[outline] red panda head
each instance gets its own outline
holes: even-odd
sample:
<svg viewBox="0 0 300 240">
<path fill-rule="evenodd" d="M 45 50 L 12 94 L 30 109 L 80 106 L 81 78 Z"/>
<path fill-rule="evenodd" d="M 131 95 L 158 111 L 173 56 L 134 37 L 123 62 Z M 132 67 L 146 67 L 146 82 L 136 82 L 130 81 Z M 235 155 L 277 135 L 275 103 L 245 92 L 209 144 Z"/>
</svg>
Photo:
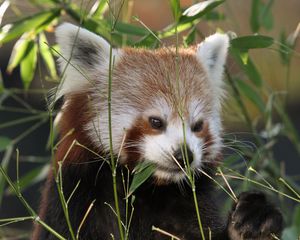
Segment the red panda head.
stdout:
<svg viewBox="0 0 300 240">
<path fill-rule="evenodd" d="M 222 77 L 229 41 L 226 35 L 217 33 L 207 38 L 195 48 L 178 49 L 172 48 L 163 48 L 156 50 L 136 49 L 132 48 L 112 49 L 112 58 L 113 62 L 111 84 L 111 117 L 113 152 L 120 157 L 120 164 L 126 164 L 131 168 L 141 161 L 147 161 L 155 164 L 156 168 L 154 175 L 158 180 L 179 181 L 185 177 L 183 170 L 187 163 L 194 170 L 199 169 L 202 163 L 214 161 L 220 151 L 221 145 L 220 130 L 221 132 L 220 109 L 223 93 Z M 61 49 L 60 67 L 63 74 L 62 82 L 58 87 L 55 99 L 64 96 L 65 100 L 62 112 L 62 117 L 64 124 L 62 132 L 66 133 L 68 129 L 74 128 L 78 138 L 84 137 L 90 146 L 96 151 L 109 152 L 110 145 L 108 99 L 109 89 L 109 78 L 110 44 L 102 38 L 86 30 L 70 24 L 64 24 L 57 28 L 56 36 Z"/>
</svg>

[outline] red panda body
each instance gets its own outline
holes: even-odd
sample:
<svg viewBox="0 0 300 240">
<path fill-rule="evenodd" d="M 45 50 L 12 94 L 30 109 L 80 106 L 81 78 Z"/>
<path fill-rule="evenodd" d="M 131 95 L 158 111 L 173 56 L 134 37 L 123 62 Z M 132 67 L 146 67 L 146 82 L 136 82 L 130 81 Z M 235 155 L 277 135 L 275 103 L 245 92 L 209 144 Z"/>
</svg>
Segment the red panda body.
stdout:
<svg viewBox="0 0 300 240">
<path fill-rule="evenodd" d="M 227 223 L 220 217 L 212 181 L 200 172 L 213 175 L 214 168 L 219 161 L 221 154 L 221 130 L 220 110 L 223 94 L 222 74 L 229 42 L 227 35 L 216 34 L 209 37 L 196 48 L 181 49 L 165 48 L 151 51 L 142 49 L 112 49 L 113 68 L 110 64 L 110 46 L 105 40 L 87 31 L 65 23 L 56 32 L 63 56 L 60 60 L 60 66 L 65 75 L 55 95 L 55 99 L 64 96 L 64 101 L 59 122 L 60 140 L 56 153 L 56 161 L 62 164 L 62 183 L 63 193 L 66 199 L 72 196 L 68 204 L 69 219 L 75 233 L 79 228 L 78 239 L 121 239 L 116 216 L 112 209 L 115 205 L 112 174 L 109 163 L 111 149 L 118 163 L 116 182 L 121 219 L 125 222 L 132 209 L 132 204 L 126 210 L 124 187 L 132 178 L 131 172 L 139 162 L 149 162 L 155 166 L 154 174 L 135 193 L 134 209 L 127 240 L 170 239 L 167 235 L 152 230 L 153 225 L 183 240 L 195 240 L 201 239 L 193 195 L 186 174 L 188 164 L 195 177 L 196 192 L 202 226 L 207 239 L 210 233 L 213 239 L 259 239 L 264 240 L 271 239 L 271 233 L 279 235 L 282 227 L 282 218 L 280 213 L 269 203 L 262 194 L 253 192 L 242 194 L 234 207 Z M 41 203 L 40 217 L 56 231 L 67 239 L 72 239 L 64 213 L 53 174 L 49 173 Z M 36 226 L 32 239 L 57 239 L 41 226 Z M 109 93 L 111 93 L 111 120 L 108 100 Z M 250 214 L 258 209 L 262 209 L 255 217 Z M 92 208 L 83 222 L 84 217 L 93 202 Z M 108 82 L 111 70 L 111 92 Z M 109 131 L 109 120 L 113 131 Z M 185 154 L 181 151 L 185 145 Z"/>
<path fill-rule="evenodd" d="M 183 192 L 176 184 L 164 185 L 156 187 L 151 182 L 147 182 L 135 193 L 135 197 L 133 218 L 130 226 L 129 239 L 143 239 L 147 240 L 160 239 L 168 239 L 170 238 L 152 230 L 152 226 L 158 227 L 183 239 L 201 239 L 192 195 L 190 191 Z M 92 163 L 83 167 L 73 166 L 69 167 L 67 171 L 63 173 L 64 179 L 64 192 L 65 196 L 69 196 L 80 179 L 80 184 L 76 190 L 78 194 L 75 194 L 69 205 L 69 214 L 73 228 L 77 230 L 90 204 L 96 199 L 93 208 L 89 214 L 87 219 L 80 231 L 80 239 L 111 239 L 111 234 L 116 239 L 120 239 L 116 217 L 108 205 L 114 206 L 113 190 L 111 173 L 111 169 L 105 164 L 101 169 L 101 173 L 97 178 L 97 174 L 100 167 L 100 163 Z M 218 215 L 217 208 L 213 199 L 212 187 L 208 179 L 200 182 L 207 185 L 202 187 L 199 181 L 198 189 L 199 193 L 198 198 L 199 203 L 201 203 L 200 208 L 202 224 L 205 230 L 206 237 L 208 237 L 207 229 L 209 226 L 213 233 L 214 239 L 224 239 L 225 224 Z M 68 239 L 71 239 L 69 230 L 60 202 L 55 181 L 51 178 L 48 182 L 47 187 L 49 193 L 46 201 L 41 203 L 48 208 L 42 210 L 41 217 L 60 234 Z M 121 216 L 124 220 L 126 210 L 124 201 L 123 184 L 119 177 L 117 183 L 118 190 Z M 35 234 L 39 234 L 33 239 L 58 239 L 43 228 Z M 219 233 L 223 237 L 216 238 Z M 131 206 L 128 212 L 131 213 Z M 117 176 L 121 176 L 119 171 Z M 190 186 L 184 186 L 188 189 Z"/>
</svg>

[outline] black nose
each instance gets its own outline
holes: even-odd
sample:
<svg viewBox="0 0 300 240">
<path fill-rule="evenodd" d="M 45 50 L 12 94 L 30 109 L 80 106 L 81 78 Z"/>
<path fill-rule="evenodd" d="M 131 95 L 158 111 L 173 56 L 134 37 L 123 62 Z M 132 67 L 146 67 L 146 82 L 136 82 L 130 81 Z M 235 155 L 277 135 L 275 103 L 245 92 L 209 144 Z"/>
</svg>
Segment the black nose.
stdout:
<svg viewBox="0 0 300 240">
<path fill-rule="evenodd" d="M 179 164 L 183 167 L 185 162 L 192 163 L 193 159 L 193 154 L 191 150 L 190 150 L 188 146 L 186 146 L 186 150 L 185 152 L 185 147 L 183 146 L 174 152 L 174 156 Z"/>
</svg>

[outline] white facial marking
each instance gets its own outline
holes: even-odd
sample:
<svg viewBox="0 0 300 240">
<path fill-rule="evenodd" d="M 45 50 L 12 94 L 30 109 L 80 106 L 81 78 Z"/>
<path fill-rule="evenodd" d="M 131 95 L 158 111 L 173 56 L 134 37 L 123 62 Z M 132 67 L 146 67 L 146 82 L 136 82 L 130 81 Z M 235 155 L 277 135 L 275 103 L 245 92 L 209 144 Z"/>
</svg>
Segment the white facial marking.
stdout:
<svg viewBox="0 0 300 240">
<path fill-rule="evenodd" d="M 112 110 L 112 116 L 111 120 L 112 130 L 113 150 L 115 154 L 118 154 L 123 147 L 121 142 L 126 134 L 126 130 L 130 129 L 134 123 L 135 117 L 137 114 L 136 110 L 127 106 L 123 106 L 123 110 L 120 109 L 117 111 Z M 98 146 L 102 148 L 102 150 L 109 151 L 110 149 L 110 139 L 108 119 L 108 110 L 105 102 L 102 106 L 98 103 L 99 108 L 106 108 L 100 112 L 89 122 L 85 128 L 87 131 L 95 146 Z"/>
<path fill-rule="evenodd" d="M 185 134 L 183 130 L 183 124 L 179 118 L 174 121 L 168 121 L 165 131 L 158 135 L 149 135 L 145 136 L 143 140 L 142 147 L 143 152 L 142 154 L 146 161 L 149 161 L 156 164 L 158 169 L 156 172 L 156 175 L 164 179 L 168 179 L 172 178 L 175 182 L 185 177 L 183 173 L 174 159 L 174 152 L 184 145 L 184 139 L 186 139 L 186 144 L 193 153 L 193 161 L 191 165 L 192 169 L 200 167 L 201 163 L 202 153 L 201 148 L 203 144 L 203 141 L 197 137 L 191 130 L 189 124 L 185 123 Z"/>
</svg>

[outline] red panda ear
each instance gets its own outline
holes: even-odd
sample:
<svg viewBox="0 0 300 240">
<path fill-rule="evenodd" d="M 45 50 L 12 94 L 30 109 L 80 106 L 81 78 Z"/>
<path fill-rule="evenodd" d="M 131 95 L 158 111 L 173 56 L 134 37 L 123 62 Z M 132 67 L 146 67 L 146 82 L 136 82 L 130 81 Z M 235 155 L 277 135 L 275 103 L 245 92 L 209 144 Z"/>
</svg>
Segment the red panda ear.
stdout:
<svg viewBox="0 0 300 240">
<path fill-rule="evenodd" d="M 206 71 L 209 79 L 212 83 L 215 88 L 221 88 L 222 84 L 222 80 L 224 69 L 224 65 L 226 61 L 229 44 L 229 38 L 226 34 L 216 33 L 206 38 L 203 42 L 198 45 L 197 50 L 197 57 L 200 62 Z"/>
<path fill-rule="evenodd" d="M 69 23 L 64 23 L 57 28 L 55 33 L 58 44 L 60 48 L 60 56 L 59 61 L 60 69 L 63 75 L 59 86 L 55 95 L 55 100 L 64 95 L 80 91 L 86 89 L 87 85 L 96 80 L 95 76 L 99 75 L 99 71 L 108 71 L 109 60 L 110 56 L 110 44 L 103 38 L 87 30 Z M 114 62 L 116 62 L 120 51 L 113 48 Z"/>
</svg>

